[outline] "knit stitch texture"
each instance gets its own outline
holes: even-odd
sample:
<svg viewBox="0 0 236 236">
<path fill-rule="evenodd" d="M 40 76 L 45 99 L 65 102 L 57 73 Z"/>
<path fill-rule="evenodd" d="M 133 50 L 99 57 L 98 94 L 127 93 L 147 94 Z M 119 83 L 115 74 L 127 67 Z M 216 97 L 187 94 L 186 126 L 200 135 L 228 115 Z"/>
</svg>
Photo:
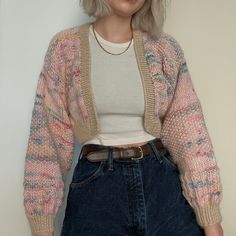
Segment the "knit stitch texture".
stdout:
<svg viewBox="0 0 236 236">
<path fill-rule="evenodd" d="M 64 194 L 64 180 L 71 166 L 74 149 L 74 138 L 81 144 L 98 132 L 99 126 L 96 114 L 96 110 L 92 110 L 93 104 L 88 80 L 85 81 L 85 73 L 89 73 L 89 66 L 82 64 L 83 57 L 81 55 L 82 39 L 79 35 L 79 27 L 74 27 L 57 32 L 51 40 L 47 50 L 37 84 L 25 162 L 24 187 L 24 206 L 33 233 L 52 232 L 54 218 L 63 200 Z M 145 130 L 160 138 L 171 154 L 180 171 L 180 178 L 184 195 L 195 211 L 198 223 L 202 226 L 218 223 L 222 220 L 219 205 L 222 198 L 222 189 L 219 170 L 216 160 L 211 140 L 207 129 L 199 99 L 194 88 L 182 48 L 174 37 L 164 32 L 159 40 L 154 40 L 145 33 L 143 35 L 143 45 L 136 43 L 137 47 L 144 50 L 146 60 L 140 61 L 140 69 L 146 76 L 144 80 L 145 96 L 149 111 L 145 113 Z M 143 59 L 141 52 L 137 49 L 137 56 Z"/>
</svg>

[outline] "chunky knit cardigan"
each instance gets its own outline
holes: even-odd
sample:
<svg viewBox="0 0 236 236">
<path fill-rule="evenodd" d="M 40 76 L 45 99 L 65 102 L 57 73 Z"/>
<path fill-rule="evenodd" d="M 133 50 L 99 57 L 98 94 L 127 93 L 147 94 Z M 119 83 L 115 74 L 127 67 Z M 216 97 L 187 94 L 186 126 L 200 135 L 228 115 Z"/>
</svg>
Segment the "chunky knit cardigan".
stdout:
<svg viewBox="0 0 236 236">
<path fill-rule="evenodd" d="M 33 233 L 48 232 L 53 231 L 54 218 L 64 198 L 64 185 L 65 177 L 71 166 L 74 149 L 74 137 L 81 144 L 95 136 L 99 130 L 99 122 L 91 87 L 90 73 L 89 22 L 85 24 L 62 30 L 54 35 L 49 44 L 38 80 L 32 115 L 27 151 L 25 161 L 24 186 L 24 206 Z M 212 143 L 205 122 L 201 105 L 193 85 L 183 51 L 177 40 L 169 34 L 164 31 L 159 39 L 152 38 L 145 32 L 135 29 L 133 35 L 135 52 L 144 88 L 145 102 L 144 125 L 145 130 L 154 136 L 160 138 L 169 151 L 178 167 L 184 196 L 193 208 L 200 227 L 221 222 L 220 204 L 222 197 L 222 188 L 219 170 L 214 153 Z"/>
</svg>

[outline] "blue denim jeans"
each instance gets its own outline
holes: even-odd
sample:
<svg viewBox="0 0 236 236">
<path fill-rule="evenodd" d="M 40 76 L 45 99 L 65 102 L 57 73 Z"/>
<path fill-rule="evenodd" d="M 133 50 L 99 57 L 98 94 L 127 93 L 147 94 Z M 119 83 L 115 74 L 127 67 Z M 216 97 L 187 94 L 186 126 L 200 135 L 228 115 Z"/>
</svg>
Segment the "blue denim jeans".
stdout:
<svg viewBox="0 0 236 236">
<path fill-rule="evenodd" d="M 203 229 L 197 224 L 194 212 L 183 195 L 179 177 L 179 171 L 167 149 L 160 151 L 149 141 L 152 148 L 152 152 L 144 156 L 144 159 L 134 160 L 118 160 L 112 159 L 112 148 L 108 153 L 108 160 L 96 162 L 90 162 L 82 153 L 74 170 L 72 181 L 70 185 L 61 236 L 167 236 L 201 236 L 205 235 Z"/>
</svg>

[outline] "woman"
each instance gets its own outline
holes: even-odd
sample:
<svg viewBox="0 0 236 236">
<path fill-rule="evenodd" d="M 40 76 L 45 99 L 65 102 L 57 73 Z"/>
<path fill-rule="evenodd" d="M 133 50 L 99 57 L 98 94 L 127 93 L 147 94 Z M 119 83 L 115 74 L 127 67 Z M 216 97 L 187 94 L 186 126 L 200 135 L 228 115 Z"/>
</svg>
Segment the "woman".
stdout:
<svg viewBox="0 0 236 236">
<path fill-rule="evenodd" d="M 26 158 L 24 186 L 24 202 L 33 235 L 53 235 L 53 219 L 62 202 L 64 191 L 64 178 L 70 169 L 73 152 L 74 136 L 82 146 L 69 191 L 61 236 L 87 235 L 132 235 L 161 236 L 196 235 L 218 236 L 223 235 L 221 224 L 222 219 L 219 206 L 222 196 L 222 190 L 218 167 L 214 156 L 212 144 L 205 123 L 200 102 L 194 89 L 182 49 L 176 40 L 162 30 L 165 13 L 165 0 L 87 0 L 81 2 L 87 14 L 96 17 L 96 21 L 61 31 L 54 36 L 50 43 L 39 78 L 32 117 L 29 141 Z"/>
</svg>

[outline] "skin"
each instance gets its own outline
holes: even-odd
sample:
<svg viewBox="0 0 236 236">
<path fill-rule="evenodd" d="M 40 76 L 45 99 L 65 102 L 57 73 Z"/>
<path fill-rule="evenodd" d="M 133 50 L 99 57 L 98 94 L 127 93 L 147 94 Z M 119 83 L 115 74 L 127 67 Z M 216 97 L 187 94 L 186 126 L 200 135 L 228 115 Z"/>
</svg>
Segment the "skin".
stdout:
<svg viewBox="0 0 236 236">
<path fill-rule="evenodd" d="M 130 27 L 130 23 L 132 15 L 140 9 L 144 4 L 146 0 L 138 0 L 134 3 L 131 3 L 127 0 L 107 0 L 108 4 L 112 7 L 112 13 L 106 16 L 98 17 L 94 23 L 94 27 L 97 32 L 104 38 L 109 41 L 116 43 L 123 43 L 131 40 L 132 32 Z M 204 231 L 206 236 L 223 236 L 223 231 L 222 227 L 220 223 L 216 224 L 210 225 L 204 227 Z M 147 142 L 143 142 L 139 143 L 124 145 L 115 145 L 118 147 L 122 147 L 141 146 Z M 48 233 L 46 234 L 37 234 L 32 236 L 54 236 L 54 233 Z"/>
</svg>

